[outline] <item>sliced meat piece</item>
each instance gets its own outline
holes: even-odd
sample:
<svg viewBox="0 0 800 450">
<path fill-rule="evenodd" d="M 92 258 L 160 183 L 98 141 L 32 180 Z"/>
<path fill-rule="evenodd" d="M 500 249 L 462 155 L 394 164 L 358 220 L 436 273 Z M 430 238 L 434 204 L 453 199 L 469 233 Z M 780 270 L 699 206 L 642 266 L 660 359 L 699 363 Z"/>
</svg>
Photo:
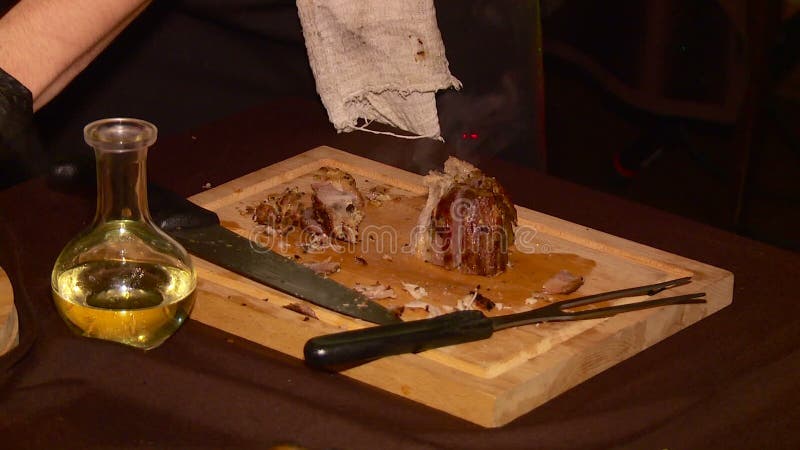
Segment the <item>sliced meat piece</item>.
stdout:
<svg viewBox="0 0 800 450">
<path fill-rule="evenodd" d="M 583 277 L 577 276 L 566 270 L 560 270 L 543 284 L 543 291 L 549 294 L 568 294 L 573 292 L 579 288 L 583 284 L 584 280 Z"/>
<path fill-rule="evenodd" d="M 323 227 L 317 220 L 314 208 L 308 207 L 302 213 L 300 222 L 302 229 L 305 234 L 312 235 L 319 235 L 325 233 Z"/>
</svg>

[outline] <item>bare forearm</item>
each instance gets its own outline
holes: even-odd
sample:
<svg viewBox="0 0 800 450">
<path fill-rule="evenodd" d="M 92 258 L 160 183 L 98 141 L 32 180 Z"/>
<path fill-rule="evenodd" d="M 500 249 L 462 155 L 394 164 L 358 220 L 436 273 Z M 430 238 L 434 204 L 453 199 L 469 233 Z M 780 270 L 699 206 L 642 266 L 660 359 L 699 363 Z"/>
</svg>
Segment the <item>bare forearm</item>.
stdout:
<svg viewBox="0 0 800 450">
<path fill-rule="evenodd" d="M 54 97 L 79 73 L 149 4 L 151 0 L 22 0 L 0 20 L 0 67 L 16 78 L 31 91 L 34 101 L 34 109 L 38 109 Z"/>
</svg>

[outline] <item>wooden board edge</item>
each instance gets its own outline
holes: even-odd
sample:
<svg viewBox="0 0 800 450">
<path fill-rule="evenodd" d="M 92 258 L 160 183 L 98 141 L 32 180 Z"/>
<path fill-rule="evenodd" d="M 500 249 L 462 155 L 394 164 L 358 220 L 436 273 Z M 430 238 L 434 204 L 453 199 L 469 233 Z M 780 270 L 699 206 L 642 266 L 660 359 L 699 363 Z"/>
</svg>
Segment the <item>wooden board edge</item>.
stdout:
<svg viewBox="0 0 800 450">
<path fill-rule="evenodd" d="M 705 288 L 713 300 L 704 305 L 686 305 L 641 311 L 614 317 L 568 340 L 569 346 L 556 346 L 549 351 L 500 376 L 511 389 L 499 394 L 496 405 L 506 407 L 496 408 L 490 427 L 499 427 L 508 423 L 594 376 L 637 354 L 730 305 L 732 301 L 734 278 L 732 274 L 727 275 L 708 283 Z M 560 378 L 554 378 L 559 373 L 573 375 Z M 560 371 L 553 371 L 551 367 L 559 367 Z M 665 323 L 670 329 L 663 329 Z M 573 348 L 581 348 L 577 353 Z M 608 352 L 614 352 L 610 358 Z"/>
<path fill-rule="evenodd" d="M 570 348 L 580 347 L 583 351 L 577 352 L 558 346 L 497 377 L 490 379 L 452 370 L 423 355 L 403 355 L 383 359 L 346 371 L 343 375 L 474 423 L 489 428 L 502 426 L 527 413 L 589 378 L 630 357 L 730 304 L 733 286 L 733 275 L 716 280 L 706 286 L 716 300 L 701 310 L 695 305 L 648 310 L 608 319 L 596 327 L 570 339 Z M 307 320 L 300 314 L 281 308 L 282 304 L 274 300 L 284 295 L 286 303 L 294 300 L 276 290 L 267 304 L 240 303 L 240 298 L 215 294 L 199 299 L 191 318 L 257 343 L 271 342 L 270 347 L 302 360 L 302 346 L 311 337 L 338 331 L 339 327 L 322 321 Z M 268 311 L 270 319 L 254 314 L 243 316 L 231 312 L 248 307 Z M 657 328 L 664 323 L 680 323 L 666 332 Z M 600 357 L 610 351 L 614 353 L 613 357 Z M 241 292 L 231 287 L 222 287 L 232 292 Z M 557 379 L 557 373 L 572 375 Z M 230 326 L 224 326 L 226 315 Z M 560 367 L 561 371 L 554 371 L 551 367 Z"/>
<path fill-rule="evenodd" d="M 398 187 L 420 195 L 426 193 L 427 189 L 421 183 L 421 176 L 372 160 L 326 146 L 322 146 L 307 151 L 290 158 L 257 170 L 236 179 L 189 197 L 191 201 L 207 209 L 216 210 L 224 206 L 279 184 L 287 182 L 326 165 L 356 170 L 363 174 L 370 173 L 372 178 L 384 183 L 390 183 Z"/>
<path fill-rule="evenodd" d="M 454 379 L 452 370 L 431 360 L 418 355 L 400 355 L 376 361 L 345 371 L 342 375 L 474 423 L 484 426 L 491 423 L 497 397 L 502 392 L 491 385 L 485 385 L 486 380 L 465 373 Z M 337 331 L 336 327 L 319 320 L 307 319 L 302 315 L 270 302 L 262 304 L 245 303 L 235 296 L 227 297 L 225 293 L 204 291 L 195 304 L 191 319 L 209 325 L 260 345 L 266 340 L 271 342 L 270 348 L 302 360 L 302 349 L 306 341 L 312 337 Z M 267 315 L 258 314 L 242 315 L 237 313 L 237 308 L 255 308 Z M 444 389 L 440 381 L 447 379 Z"/>
</svg>

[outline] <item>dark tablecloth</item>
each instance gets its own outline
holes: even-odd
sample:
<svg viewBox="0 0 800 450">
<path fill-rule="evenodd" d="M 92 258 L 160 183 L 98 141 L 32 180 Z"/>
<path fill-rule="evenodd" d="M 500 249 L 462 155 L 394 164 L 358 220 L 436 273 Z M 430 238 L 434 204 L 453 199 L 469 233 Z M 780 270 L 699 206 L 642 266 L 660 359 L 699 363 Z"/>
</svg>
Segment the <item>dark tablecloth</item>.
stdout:
<svg viewBox="0 0 800 450">
<path fill-rule="evenodd" d="M 733 271 L 735 277 L 734 304 L 615 366 L 500 429 L 487 429 L 337 375 L 310 371 L 302 362 L 190 320 L 160 348 L 147 352 L 71 335 L 53 308 L 49 285 L 50 268 L 62 246 L 92 219 L 95 192 L 53 190 L 44 179 L 36 179 L 0 192 L 0 263 L 11 276 L 22 319 L 22 347 L 0 361 L 0 448 L 150 447 L 264 447 L 288 442 L 311 448 L 640 448 L 644 449 L 733 448 L 800 448 L 800 300 L 793 287 L 800 274 L 799 255 L 496 160 L 475 161 L 504 184 L 517 204 Z M 326 144 L 420 173 L 441 164 L 449 150 L 447 144 L 409 141 L 361 133 L 336 136 L 319 104 L 288 99 L 260 107 L 182 135 L 162 138 L 149 154 L 149 179 L 187 196 L 201 191 L 206 182 L 214 186 L 319 145 Z"/>
</svg>

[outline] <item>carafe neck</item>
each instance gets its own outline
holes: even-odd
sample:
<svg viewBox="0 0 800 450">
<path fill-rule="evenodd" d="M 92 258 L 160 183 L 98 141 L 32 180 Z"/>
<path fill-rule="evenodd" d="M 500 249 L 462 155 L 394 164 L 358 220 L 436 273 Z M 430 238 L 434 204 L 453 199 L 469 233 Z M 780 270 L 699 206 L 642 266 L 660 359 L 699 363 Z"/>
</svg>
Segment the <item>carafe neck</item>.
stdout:
<svg viewBox="0 0 800 450">
<path fill-rule="evenodd" d="M 84 128 L 84 139 L 94 149 L 97 166 L 97 209 L 95 219 L 95 226 L 101 222 L 119 220 L 150 221 L 147 199 L 146 162 L 148 148 L 156 141 L 157 129 L 153 124 L 139 119 L 123 118 L 102 119 L 91 123 Z"/>
<path fill-rule="evenodd" d="M 98 223 L 116 220 L 150 221 L 147 197 L 147 185 L 146 170 L 147 146 L 134 149 L 122 151 L 107 150 L 95 147 L 95 153 L 97 164 L 97 209 L 94 223 Z"/>
</svg>

